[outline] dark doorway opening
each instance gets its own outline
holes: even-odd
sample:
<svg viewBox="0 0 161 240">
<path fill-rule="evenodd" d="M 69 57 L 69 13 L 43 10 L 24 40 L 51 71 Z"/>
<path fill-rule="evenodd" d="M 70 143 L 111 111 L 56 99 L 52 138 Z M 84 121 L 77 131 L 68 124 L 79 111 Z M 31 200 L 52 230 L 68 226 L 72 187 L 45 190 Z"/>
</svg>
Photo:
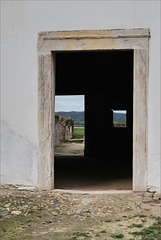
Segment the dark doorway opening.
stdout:
<svg viewBox="0 0 161 240">
<path fill-rule="evenodd" d="M 84 156 L 75 157 L 71 156 L 55 157 L 55 188 L 72 189 L 100 190 L 117 189 L 132 189 L 132 184 L 133 132 L 133 50 L 113 50 L 108 51 L 88 51 L 56 52 L 56 95 L 85 95 L 85 147 Z M 126 127 L 113 127 L 113 109 L 122 110 L 126 110 Z"/>
</svg>

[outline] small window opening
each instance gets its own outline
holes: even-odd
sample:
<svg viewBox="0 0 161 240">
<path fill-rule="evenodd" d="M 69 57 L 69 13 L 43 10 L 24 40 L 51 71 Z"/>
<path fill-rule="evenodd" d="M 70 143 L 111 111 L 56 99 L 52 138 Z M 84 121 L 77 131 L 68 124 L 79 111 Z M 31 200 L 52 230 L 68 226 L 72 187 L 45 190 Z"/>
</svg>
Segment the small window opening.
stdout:
<svg viewBox="0 0 161 240">
<path fill-rule="evenodd" d="M 127 126 L 127 110 L 113 110 L 112 108 L 113 114 L 113 127 L 118 128 L 126 128 Z"/>
</svg>

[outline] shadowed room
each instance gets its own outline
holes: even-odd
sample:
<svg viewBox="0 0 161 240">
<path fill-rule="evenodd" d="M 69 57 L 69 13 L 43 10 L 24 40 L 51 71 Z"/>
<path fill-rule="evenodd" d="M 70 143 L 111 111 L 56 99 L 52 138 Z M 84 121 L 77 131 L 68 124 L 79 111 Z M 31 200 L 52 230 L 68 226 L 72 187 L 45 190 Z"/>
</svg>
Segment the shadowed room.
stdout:
<svg viewBox="0 0 161 240">
<path fill-rule="evenodd" d="M 133 136 L 133 50 L 112 50 L 108 51 L 65 51 L 56 53 L 56 95 L 85 95 L 85 139 L 84 154 L 81 156 L 55 156 L 54 173 L 55 171 L 55 188 L 64 189 L 102 190 L 107 190 L 114 189 L 121 190 L 123 189 L 128 190 L 132 189 Z M 126 124 L 124 127 L 114 124 L 114 111 L 122 111 L 126 112 Z"/>
</svg>

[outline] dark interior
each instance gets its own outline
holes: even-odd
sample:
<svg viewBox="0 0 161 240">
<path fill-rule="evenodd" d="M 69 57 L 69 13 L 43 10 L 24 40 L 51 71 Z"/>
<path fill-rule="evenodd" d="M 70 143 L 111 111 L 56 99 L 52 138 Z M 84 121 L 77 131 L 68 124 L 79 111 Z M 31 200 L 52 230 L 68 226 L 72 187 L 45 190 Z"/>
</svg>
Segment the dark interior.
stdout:
<svg viewBox="0 0 161 240">
<path fill-rule="evenodd" d="M 75 158 L 63 157 L 55 157 L 55 188 L 68 188 L 67 183 L 70 178 L 70 185 L 77 185 L 79 189 L 79 184 L 76 184 L 78 177 L 80 185 L 84 183 L 87 185 L 88 181 L 95 185 L 99 185 L 99 181 L 106 181 L 126 178 L 130 179 L 130 184 L 129 188 L 131 189 L 132 170 L 133 116 L 133 50 L 118 50 L 112 51 L 84 51 L 56 52 L 56 95 L 85 95 L 85 146 L 84 157 Z M 119 128 L 113 127 L 113 114 L 112 109 L 117 110 L 127 110 L 127 127 L 123 128 Z M 124 188 L 128 187 L 120 187 Z"/>
</svg>

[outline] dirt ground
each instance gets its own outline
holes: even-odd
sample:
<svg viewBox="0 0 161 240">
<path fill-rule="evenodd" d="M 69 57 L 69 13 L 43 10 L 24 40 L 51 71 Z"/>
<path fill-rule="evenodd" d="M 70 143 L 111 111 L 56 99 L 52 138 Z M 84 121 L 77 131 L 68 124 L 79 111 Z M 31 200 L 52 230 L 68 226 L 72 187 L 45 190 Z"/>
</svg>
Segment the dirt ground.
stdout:
<svg viewBox="0 0 161 240">
<path fill-rule="evenodd" d="M 91 192 L 86 193 L 78 192 L 48 191 L 28 190 L 21 188 L 9 186 L 0 189 L 0 239 L 5 240 L 13 239 L 16 240 L 28 239 L 41 240 L 80 240 L 84 239 L 93 240 L 100 240 L 123 239 L 130 240 L 132 239 L 157 240 L 161 239 L 161 200 L 159 200 L 159 196 L 157 196 L 152 193 L 142 193 L 138 194 L 130 192 L 122 194 L 97 193 Z"/>
<path fill-rule="evenodd" d="M 61 156 L 59 155 L 63 156 L 66 155 L 64 156 L 75 155 L 83 155 L 84 153 L 84 142 L 80 140 L 76 140 L 72 142 L 68 141 L 70 142 L 61 142 L 59 146 L 55 147 L 55 155 L 57 156 Z"/>
</svg>

